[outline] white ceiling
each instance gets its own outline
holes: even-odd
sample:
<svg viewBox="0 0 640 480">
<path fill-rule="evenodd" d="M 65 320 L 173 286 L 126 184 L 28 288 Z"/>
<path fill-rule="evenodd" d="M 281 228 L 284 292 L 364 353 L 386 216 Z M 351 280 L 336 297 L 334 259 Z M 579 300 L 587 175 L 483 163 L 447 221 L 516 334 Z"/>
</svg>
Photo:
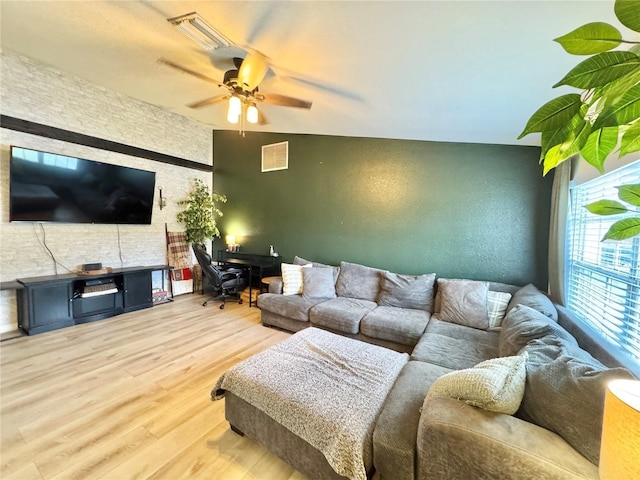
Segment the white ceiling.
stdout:
<svg viewBox="0 0 640 480">
<path fill-rule="evenodd" d="M 565 53 L 553 39 L 591 21 L 603 21 L 618 25 L 613 12 L 613 0 L 413 1 L 336 1 L 254 2 L 232 1 L 0 1 L 0 46 L 102 86 L 183 115 L 216 129 L 234 129 L 227 121 L 224 103 L 195 110 L 184 105 L 225 92 L 220 88 L 157 63 L 158 58 L 164 57 L 222 82 L 224 71 L 232 67 L 229 58 L 242 49 L 216 50 L 210 55 L 168 23 L 166 19 L 194 11 L 238 45 L 248 45 L 267 55 L 274 66 L 259 88 L 266 93 L 277 93 L 314 101 L 311 111 L 262 104 L 262 108 L 271 124 L 247 129 L 259 131 L 501 144 L 539 145 L 539 137 L 531 135 L 520 141 L 516 140 L 530 115 L 542 104 L 563 92 L 550 87 L 581 59 Z"/>
</svg>

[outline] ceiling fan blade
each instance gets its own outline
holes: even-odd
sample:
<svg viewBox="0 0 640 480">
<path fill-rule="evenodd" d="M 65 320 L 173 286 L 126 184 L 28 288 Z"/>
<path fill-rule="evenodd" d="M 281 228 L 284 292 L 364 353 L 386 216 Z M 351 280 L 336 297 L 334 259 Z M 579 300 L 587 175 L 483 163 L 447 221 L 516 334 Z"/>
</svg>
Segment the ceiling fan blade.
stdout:
<svg viewBox="0 0 640 480">
<path fill-rule="evenodd" d="M 260 95 L 263 97 L 262 101 L 268 104 L 291 107 L 310 109 L 312 105 L 312 102 L 295 98 L 277 94 L 264 94 Z"/>
<path fill-rule="evenodd" d="M 268 125 L 269 123 L 269 122 L 263 111 L 264 110 L 259 110 L 258 120 L 258 124 L 261 125 Z"/>
<path fill-rule="evenodd" d="M 244 90 L 250 92 L 254 90 L 264 78 L 268 69 L 268 65 L 266 56 L 255 50 L 249 52 L 240 65 L 238 72 L 238 83 Z"/>
<path fill-rule="evenodd" d="M 212 97 L 195 102 L 187 105 L 187 107 L 195 109 L 214 104 L 219 103 L 229 98 L 228 94 L 219 96 Z"/>
<path fill-rule="evenodd" d="M 162 59 L 158 59 L 158 62 L 164 64 L 182 72 L 189 74 L 207 82 L 212 83 L 220 87 L 228 88 L 225 85 L 207 76 L 200 73 L 177 64 L 169 60 L 161 58 Z"/>
</svg>

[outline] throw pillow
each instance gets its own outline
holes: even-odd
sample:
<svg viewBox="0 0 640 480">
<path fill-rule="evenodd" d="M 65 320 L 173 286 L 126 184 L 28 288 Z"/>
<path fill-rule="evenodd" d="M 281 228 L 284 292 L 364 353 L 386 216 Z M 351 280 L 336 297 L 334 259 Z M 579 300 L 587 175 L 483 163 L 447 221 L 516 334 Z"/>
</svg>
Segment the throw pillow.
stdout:
<svg viewBox="0 0 640 480">
<path fill-rule="evenodd" d="M 335 286 L 333 273 L 330 268 L 302 268 L 303 284 L 302 297 L 306 299 L 321 298 L 335 298 L 336 296 Z"/>
<path fill-rule="evenodd" d="M 294 295 L 301 294 L 303 290 L 303 281 L 302 268 L 311 268 L 311 265 L 297 265 L 282 263 L 281 268 L 283 284 L 283 295 Z"/>
<path fill-rule="evenodd" d="M 310 261 L 296 255 L 294 258 L 293 264 L 298 265 L 311 265 L 315 268 L 328 268 L 332 270 L 333 276 L 334 286 L 336 282 L 340 271 L 340 267 L 325 264 L 317 262 Z"/>
<path fill-rule="evenodd" d="M 595 359 L 585 351 L 576 346 L 557 339 L 544 338 L 533 342 L 525 347 L 533 361 L 527 361 L 527 379 L 521 410 L 527 418 L 536 424 L 554 432 L 561 436 L 580 453 L 595 465 L 599 462 L 602 421 L 606 386 L 611 380 L 619 378 L 633 379 L 631 373 L 623 368 L 608 368 Z M 557 349 L 555 355 L 551 348 Z"/>
<path fill-rule="evenodd" d="M 381 275 L 383 270 L 357 264 L 342 261 L 340 267 L 340 272 L 337 279 L 336 286 L 336 292 L 337 296 L 371 301 L 375 302 L 379 292 Z"/>
<path fill-rule="evenodd" d="M 489 330 L 495 331 L 496 330 L 500 330 L 502 322 L 505 316 L 508 304 L 512 296 L 511 294 L 504 292 L 498 292 L 489 290 L 487 296 L 487 300 L 489 323 Z"/>
<path fill-rule="evenodd" d="M 501 329 L 498 340 L 498 350 L 500 356 L 504 356 L 515 355 L 526 345 L 533 340 L 548 336 L 558 338 L 577 346 L 577 343 L 574 337 L 554 321 L 539 311 L 524 305 L 517 305 L 507 313 L 502 323 Z"/>
<path fill-rule="evenodd" d="M 424 310 L 429 312 L 433 312 L 434 283 L 436 275 L 435 273 L 416 276 L 408 275 L 404 275 L 388 272 L 383 272 L 380 284 L 380 290 L 377 301 L 378 305 L 385 306 Z"/>
<path fill-rule="evenodd" d="M 526 355 L 496 358 L 484 361 L 471 368 L 448 373 L 435 380 L 428 392 L 426 399 L 436 396 L 446 396 L 462 400 L 469 404 L 489 411 L 513 415 L 518 409 L 521 403 L 525 389 L 526 371 L 525 363 Z"/>
<path fill-rule="evenodd" d="M 462 279 L 438 279 L 437 283 L 440 296 L 440 310 L 438 316 L 439 319 L 479 329 L 487 330 L 489 327 L 489 321 L 487 305 L 488 282 L 477 281 Z"/>
<path fill-rule="evenodd" d="M 558 318 L 558 313 L 552 301 L 542 292 L 532 284 L 528 284 L 515 292 L 507 308 L 507 313 L 517 305 L 520 304 L 525 305 L 542 313 L 557 322 Z"/>
</svg>

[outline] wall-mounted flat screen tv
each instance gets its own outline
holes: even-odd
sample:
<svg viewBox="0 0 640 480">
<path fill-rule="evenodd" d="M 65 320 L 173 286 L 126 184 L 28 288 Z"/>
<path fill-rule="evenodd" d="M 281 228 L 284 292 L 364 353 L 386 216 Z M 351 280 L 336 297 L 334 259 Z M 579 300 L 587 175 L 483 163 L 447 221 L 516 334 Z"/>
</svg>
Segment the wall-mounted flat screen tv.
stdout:
<svg viewBox="0 0 640 480">
<path fill-rule="evenodd" d="M 10 221 L 79 223 L 114 224 L 151 224 L 153 201 L 155 186 L 155 172 L 148 171 L 12 146 L 10 164 Z"/>
</svg>

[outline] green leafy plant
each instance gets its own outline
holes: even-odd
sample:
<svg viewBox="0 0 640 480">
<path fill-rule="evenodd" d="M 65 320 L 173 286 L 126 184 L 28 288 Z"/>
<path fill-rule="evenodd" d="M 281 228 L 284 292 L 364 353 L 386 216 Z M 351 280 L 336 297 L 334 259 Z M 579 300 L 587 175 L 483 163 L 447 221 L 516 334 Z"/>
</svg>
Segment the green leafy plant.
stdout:
<svg viewBox="0 0 640 480">
<path fill-rule="evenodd" d="M 546 103 L 532 115 L 518 139 L 536 131 L 542 134 L 541 144 L 542 148 L 541 157 L 545 174 L 579 152 L 583 158 L 602 173 L 605 159 L 614 151 L 620 137 L 620 156 L 640 150 L 640 42 L 624 40 L 618 29 L 606 23 L 596 22 L 584 25 L 563 36 L 555 39 L 568 53 L 576 55 L 593 55 L 576 66 L 553 87 L 567 85 L 583 90 L 581 94 L 573 93 L 560 96 Z M 636 0 L 616 0 L 614 8 L 617 17 L 624 26 L 640 33 L 640 3 Z M 635 44 L 629 51 L 609 51 L 623 44 Z"/>
<path fill-rule="evenodd" d="M 601 173 L 604 173 L 604 162 L 616 149 L 620 157 L 640 150 L 640 42 L 623 39 L 619 30 L 614 26 L 601 22 L 593 22 L 582 26 L 565 35 L 555 39 L 568 53 L 575 55 L 592 55 L 568 72 L 553 88 L 564 85 L 577 88 L 583 92 L 565 94 L 546 103 L 531 116 L 519 138 L 535 132 L 541 132 L 541 160 L 544 175 L 562 163 L 578 154 Z M 614 11 L 620 23 L 635 32 L 640 32 L 640 0 L 615 0 Z M 591 205 L 590 211 L 597 214 L 617 214 L 630 211 L 619 202 L 604 200 Z M 630 225 L 635 224 L 637 228 L 617 226 L 608 238 L 623 239 L 639 234 L 636 219 L 620 220 Z M 618 187 L 620 194 L 626 197 L 635 185 Z M 622 206 L 624 210 L 609 209 L 614 203 Z M 618 47 L 632 45 L 628 50 L 612 50 Z M 612 202 L 608 207 L 601 202 Z M 638 205 L 620 197 L 632 205 Z"/>
<path fill-rule="evenodd" d="M 616 215 L 630 212 L 637 213 L 638 216 L 631 217 L 616 221 L 609 229 L 602 240 L 624 240 L 640 234 L 640 184 L 632 184 L 618 187 L 618 198 L 629 206 L 614 200 L 600 200 L 592 203 L 585 206 L 590 212 L 599 215 Z"/>
<path fill-rule="evenodd" d="M 187 241 L 191 243 L 204 243 L 206 239 L 211 239 L 221 236 L 216 224 L 216 217 L 223 217 L 222 211 L 217 207 L 217 203 L 224 203 L 228 200 L 225 195 L 210 191 L 209 187 L 201 179 L 193 178 L 192 187 L 187 199 L 177 201 L 178 205 L 187 207 L 183 211 L 177 214 L 177 218 L 178 222 L 184 224 Z"/>
</svg>

